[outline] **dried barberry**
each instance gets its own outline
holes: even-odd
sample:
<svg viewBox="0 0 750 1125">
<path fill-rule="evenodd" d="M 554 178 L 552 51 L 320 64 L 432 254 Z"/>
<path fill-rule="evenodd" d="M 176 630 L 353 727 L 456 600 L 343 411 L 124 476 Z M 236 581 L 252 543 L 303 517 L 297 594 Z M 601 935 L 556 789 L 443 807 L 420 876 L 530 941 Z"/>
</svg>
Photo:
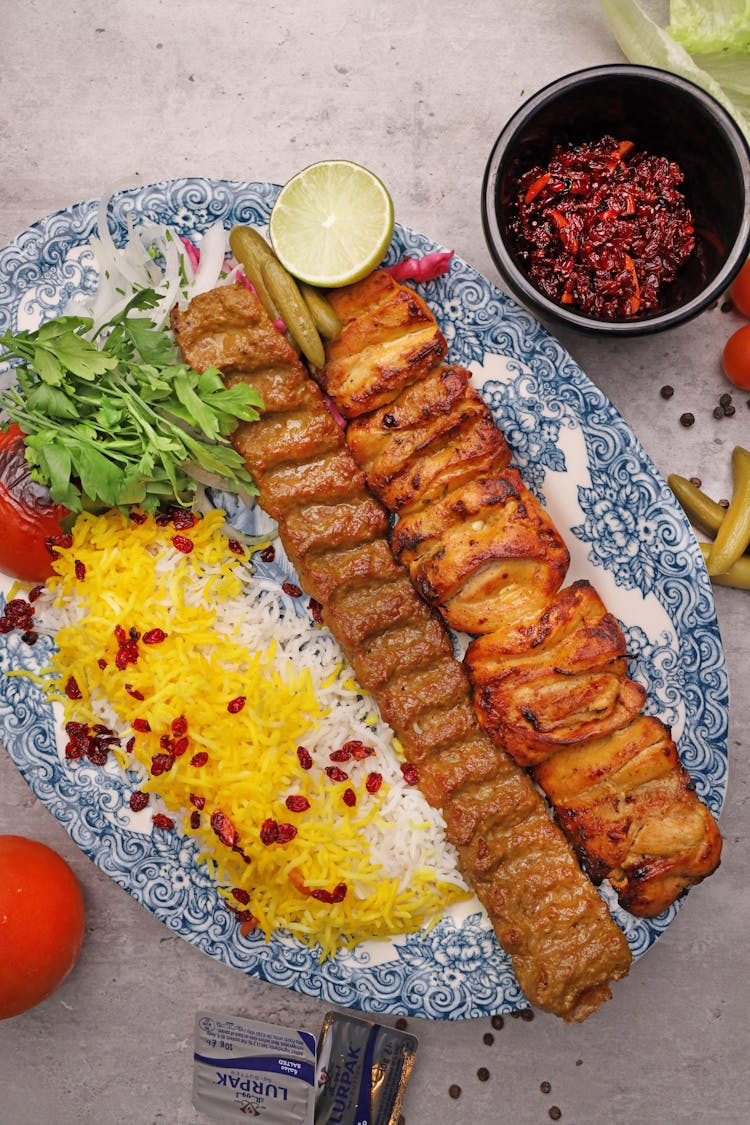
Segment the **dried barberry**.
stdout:
<svg viewBox="0 0 750 1125">
<path fill-rule="evenodd" d="M 178 737 L 186 734 L 188 727 L 187 719 L 181 715 L 172 720 L 171 725 L 171 729 L 174 736 Z"/>
<path fill-rule="evenodd" d="M 108 759 L 109 741 L 92 737 L 87 740 L 85 751 L 86 756 L 92 764 L 100 767 L 105 765 Z"/>
<path fill-rule="evenodd" d="M 204 751 L 200 751 L 193 756 L 190 761 L 191 766 L 199 768 L 205 765 L 208 760 L 208 753 Z"/>
<path fill-rule="evenodd" d="M 308 603 L 308 609 L 314 621 L 318 624 L 322 624 L 322 605 L 316 600 L 311 598 Z"/>
<path fill-rule="evenodd" d="M 344 803 L 349 807 L 354 807 L 356 804 L 356 792 L 349 786 L 344 792 L 342 798 Z"/>
<path fill-rule="evenodd" d="M 336 766 L 325 767 L 325 773 L 331 781 L 338 783 L 348 780 L 349 775 L 338 767 Z"/>
<path fill-rule="evenodd" d="M 418 784 L 419 780 L 419 776 L 417 768 L 411 763 L 403 763 L 400 768 L 405 782 L 410 786 L 414 786 Z"/>
<path fill-rule="evenodd" d="M 53 559 L 59 558 L 59 554 L 55 548 L 59 547 L 63 549 L 69 549 L 73 543 L 73 538 L 71 533 L 62 533 L 57 535 L 51 536 L 45 538 L 45 545 L 49 553 Z"/>
<path fill-rule="evenodd" d="M 64 691 L 67 697 L 71 700 L 81 700 L 83 695 L 75 677 L 71 676 L 67 680 Z"/>
<path fill-rule="evenodd" d="M 244 905 L 248 904 L 250 900 L 250 895 L 244 888 L 234 887 L 231 891 L 232 897 L 237 901 Z"/>
<path fill-rule="evenodd" d="M 301 597 L 303 592 L 299 586 L 286 580 L 281 587 L 284 593 L 293 598 Z"/>
<path fill-rule="evenodd" d="M 188 739 L 185 737 L 174 740 L 172 743 L 172 752 L 175 757 L 181 757 L 186 751 L 188 747 Z"/>
<path fill-rule="evenodd" d="M 143 643 L 147 645 L 154 645 L 162 643 L 166 639 L 167 635 L 161 628 L 154 628 L 144 633 L 142 639 Z"/>
<path fill-rule="evenodd" d="M 344 744 L 343 749 L 350 750 L 353 757 L 356 761 L 361 761 L 370 756 L 375 754 L 374 748 L 366 745 L 359 740 L 350 740 Z"/>
<path fill-rule="evenodd" d="M 174 527 L 178 530 L 185 530 L 194 527 L 197 521 L 195 514 L 188 509 L 183 509 L 173 508 L 171 514 Z"/>
<path fill-rule="evenodd" d="M 190 554 L 194 548 L 194 542 L 190 538 L 180 535 L 176 535 L 172 537 L 172 543 L 176 550 L 177 550 L 184 554 Z"/>
<path fill-rule="evenodd" d="M 378 792 L 382 785 L 383 781 L 382 775 L 378 772 L 372 772 L 368 774 L 365 785 L 368 792 L 373 795 Z"/>
<path fill-rule="evenodd" d="M 297 813 L 307 811 L 310 807 L 310 801 L 303 795 L 288 795 L 285 801 L 286 807 L 291 811 Z"/>
<path fill-rule="evenodd" d="M 303 769 L 308 770 L 312 767 L 313 763 L 312 757 L 307 749 L 303 746 L 298 746 L 296 751 L 298 760 Z"/>
<path fill-rule="evenodd" d="M 243 555 L 244 551 L 242 544 L 238 540 L 234 538 L 229 538 L 227 545 L 229 550 L 233 553 L 239 555 Z"/>
<path fill-rule="evenodd" d="M 264 845 L 269 846 L 277 841 L 278 837 L 278 824 L 273 818 L 266 818 L 262 824 L 260 830 L 260 837 L 261 841 Z"/>
<path fill-rule="evenodd" d="M 238 696 L 230 701 L 227 705 L 227 711 L 232 714 L 237 714 L 244 708 L 246 701 L 246 696 Z"/>
<path fill-rule="evenodd" d="M 211 814 L 210 823 L 212 828 L 223 844 L 230 848 L 235 846 L 239 841 L 239 835 L 235 827 L 229 817 L 220 810 L 216 810 Z"/>
<path fill-rule="evenodd" d="M 172 754 L 166 753 L 159 753 L 152 757 L 150 772 L 154 776 L 159 776 L 171 769 L 174 764 L 174 758 Z"/>
<path fill-rule="evenodd" d="M 123 670 L 130 664 L 135 664 L 139 657 L 139 651 L 137 643 L 134 640 L 126 638 L 119 646 L 115 655 L 115 665 L 119 670 Z"/>
<path fill-rule="evenodd" d="M 174 820 L 162 813 L 157 813 L 151 818 L 155 827 L 166 831 L 174 829 L 175 824 Z"/>
<path fill-rule="evenodd" d="M 324 888 L 316 888 L 310 892 L 312 897 L 319 901 L 329 904 L 339 903 L 346 897 L 347 891 L 347 887 L 345 883 L 339 883 L 332 892 Z"/>
<path fill-rule="evenodd" d="M 129 801 L 129 807 L 134 813 L 142 810 L 149 804 L 149 795 L 140 790 L 136 790 L 131 795 Z"/>
<path fill-rule="evenodd" d="M 137 718 L 131 723 L 134 730 L 140 733 L 149 733 L 151 730 L 148 720 L 141 718 Z"/>
</svg>

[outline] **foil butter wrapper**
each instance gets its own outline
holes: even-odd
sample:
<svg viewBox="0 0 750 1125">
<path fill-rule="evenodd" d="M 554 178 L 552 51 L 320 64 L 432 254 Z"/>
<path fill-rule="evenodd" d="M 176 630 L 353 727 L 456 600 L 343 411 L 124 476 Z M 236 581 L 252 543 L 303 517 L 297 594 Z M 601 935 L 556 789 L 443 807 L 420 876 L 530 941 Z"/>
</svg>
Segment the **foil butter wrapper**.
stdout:
<svg viewBox="0 0 750 1125">
<path fill-rule="evenodd" d="M 223 1017 L 202 1011 L 196 1014 L 193 1084 L 193 1104 L 196 1110 L 217 1121 L 237 1120 L 258 1117 L 267 1125 L 314 1125 L 316 1039 L 308 1032 L 236 1017 Z"/>
<path fill-rule="evenodd" d="M 413 1067 L 418 1042 L 415 1036 L 387 1026 L 341 1013 L 329 1012 L 325 1017 L 318 1042 L 315 1105 L 315 1125 L 396 1125 L 401 1109 L 407 1084 Z"/>
</svg>

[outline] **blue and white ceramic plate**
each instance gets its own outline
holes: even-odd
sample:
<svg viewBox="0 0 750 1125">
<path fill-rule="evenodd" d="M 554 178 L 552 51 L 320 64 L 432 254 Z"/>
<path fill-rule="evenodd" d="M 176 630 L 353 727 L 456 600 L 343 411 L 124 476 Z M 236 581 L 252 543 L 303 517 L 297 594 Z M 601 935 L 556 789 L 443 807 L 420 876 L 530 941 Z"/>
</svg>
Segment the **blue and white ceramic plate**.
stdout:
<svg viewBox="0 0 750 1125">
<path fill-rule="evenodd" d="M 672 495 L 623 419 L 564 351 L 533 318 L 461 260 L 453 258 L 449 274 L 419 287 L 448 337 L 451 361 L 470 367 L 509 442 L 524 479 L 545 504 L 571 550 L 570 578 L 589 577 L 627 633 L 632 675 L 648 687 L 648 709 L 671 727 L 699 794 L 718 815 L 726 790 L 727 678 L 709 581 L 694 537 Z M 364 945 L 320 964 L 316 952 L 286 937 L 242 939 L 206 872 L 196 865 L 193 843 L 178 833 L 164 834 L 134 820 L 127 806 L 128 787 L 118 773 L 64 760 L 58 745 L 55 717 L 30 678 L 3 676 L 0 691 L 0 737 L 30 786 L 65 827 L 75 842 L 106 872 L 171 929 L 212 956 L 248 974 L 349 1008 L 443 1019 L 480 1017 L 528 1006 L 477 902 L 449 913 L 433 929 L 389 942 Z M 74 205 L 34 224 L 0 253 L 0 331 L 29 327 L 60 313 L 70 296 L 95 287 L 96 275 L 86 246 L 96 229 L 97 202 Z M 172 224 L 179 233 L 196 239 L 220 217 L 227 228 L 237 223 L 265 227 L 278 188 L 272 185 L 188 178 L 123 191 L 113 201 L 109 222 L 116 239 L 124 237 L 126 215 Z M 623 912 L 607 889 L 603 892 L 638 959 L 676 917 L 679 903 L 654 920 L 637 919 Z M 47 661 L 43 647 L 24 645 L 16 633 L 0 638 L 1 669 L 38 668 Z M 427 238 L 397 226 L 388 257 L 389 262 L 439 249 Z"/>
</svg>

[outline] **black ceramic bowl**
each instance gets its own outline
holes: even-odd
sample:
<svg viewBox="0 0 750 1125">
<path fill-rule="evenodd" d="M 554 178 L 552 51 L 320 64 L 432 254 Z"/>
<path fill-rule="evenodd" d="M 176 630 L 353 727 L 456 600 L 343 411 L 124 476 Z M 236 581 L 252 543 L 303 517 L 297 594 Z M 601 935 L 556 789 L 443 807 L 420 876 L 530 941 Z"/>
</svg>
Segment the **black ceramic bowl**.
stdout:
<svg viewBox="0 0 750 1125">
<path fill-rule="evenodd" d="M 709 305 L 726 290 L 750 252 L 750 150 L 732 118 L 714 99 L 697 86 L 665 71 L 624 64 L 587 69 L 564 76 L 538 92 L 515 113 L 496 140 L 485 170 L 482 197 L 484 234 L 497 268 L 517 298 L 541 316 L 586 331 L 619 335 L 636 335 L 663 330 L 690 319 Z M 597 141 L 605 135 L 634 142 L 636 150 L 675 161 L 684 172 L 683 192 L 695 222 L 696 249 L 672 283 L 663 289 L 658 311 L 621 320 L 597 318 L 546 297 L 530 280 L 514 245 L 510 226 L 519 177 L 536 164 L 546 168 L 555 146 Z"/>
</svg>

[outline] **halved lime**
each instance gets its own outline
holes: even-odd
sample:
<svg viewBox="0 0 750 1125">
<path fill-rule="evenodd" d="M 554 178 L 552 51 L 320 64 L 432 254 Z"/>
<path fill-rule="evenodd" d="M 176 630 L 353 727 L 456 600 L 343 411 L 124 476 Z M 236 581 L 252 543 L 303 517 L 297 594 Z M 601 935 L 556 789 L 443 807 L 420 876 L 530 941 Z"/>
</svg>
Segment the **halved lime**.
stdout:
<svg viewBox="0 0 750 1125">
<path fill-rule="evenodd" d="M 348 160 L 326 160 L 309 166 L 293 177 L 282 189 L 272 209 L 269 225 L 269 234 L 277 257 L 293 276 L 308 284 L 324 288 L 341 287 L 360 279 L 376 268 L 384 257 L 392 236 L 394 220 L 393 202 L 383 183 L 368 169 Z"/>
</svg>

